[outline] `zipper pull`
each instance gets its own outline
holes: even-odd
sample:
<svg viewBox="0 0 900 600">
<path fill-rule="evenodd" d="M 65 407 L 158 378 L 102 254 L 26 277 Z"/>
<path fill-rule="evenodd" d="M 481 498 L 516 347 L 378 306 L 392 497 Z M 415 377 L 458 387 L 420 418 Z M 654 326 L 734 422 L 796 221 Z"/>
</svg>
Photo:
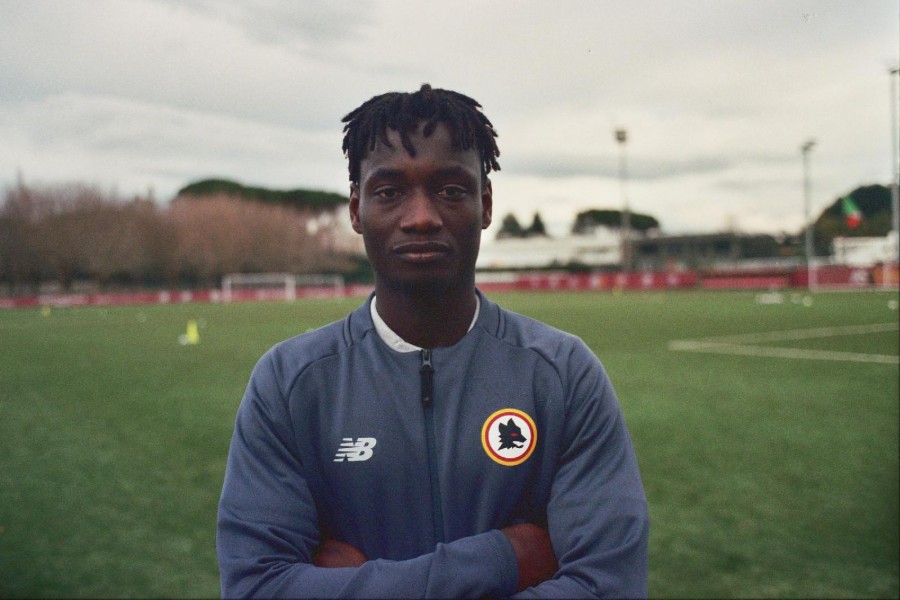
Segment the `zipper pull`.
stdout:
<svg viewBox="0 0 900 600">
<path fill-rule="evenodd" d="M 421 381 L 421 398 L 422 402 L 425 407 L 430 407 L 433 400 L 433 377 L 434 369 L 431 360 L 431 349 L 424 349 L 421 351 L 422 357 L 422 364 L 420 369 Z"/>
</svg>

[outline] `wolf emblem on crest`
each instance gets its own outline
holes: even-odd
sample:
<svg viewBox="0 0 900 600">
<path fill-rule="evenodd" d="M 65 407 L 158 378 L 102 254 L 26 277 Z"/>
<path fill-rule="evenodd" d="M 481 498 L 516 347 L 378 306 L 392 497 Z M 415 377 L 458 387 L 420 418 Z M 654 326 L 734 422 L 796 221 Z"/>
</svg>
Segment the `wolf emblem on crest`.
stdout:
<svg viewBox="0 0 900 600">
<path fill-rule="evenodd" d="M 520 427 L 510 418 L 505 424 L 501 423 L 499 425 L 500 445 L 497 449 L 505 449 L 514 448 L 518 449 L 523 447 L 524 443 L 528 441 L 524 436 Z"/>
<path fill-rule="evenodd" d="M 489 458 L 502 466 L 511 467 L 517 466 L 527 460 L 535 450 L 538 439 L 538 430 L 531 416 L 522 410 L 510 407 L 497 410 L 488 417 L 481 428 L 481 442 L 484 450 Z"/>
</svg>

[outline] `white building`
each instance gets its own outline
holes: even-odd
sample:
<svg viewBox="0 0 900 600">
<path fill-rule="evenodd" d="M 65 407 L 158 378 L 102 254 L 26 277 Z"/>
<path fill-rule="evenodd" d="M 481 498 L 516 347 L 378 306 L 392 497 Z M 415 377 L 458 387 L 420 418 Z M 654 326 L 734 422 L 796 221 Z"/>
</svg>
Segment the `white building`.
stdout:
<svg viewBox="0 0 900 600">
<path fill-rule="evenodd" d="M 539 236 L 524 238 L 505 238 L 490 240 L 483 240 L 476 267 L 478 269 L 517 269 L 550 267 L 578 263 L 595 267 L 621 264 L 621 237 L 617 232 L 604 228 L 597 228 L 592 235 L 572 235 L 562 238 L 554 238 Z"/>
<path fill-rule="evenodd" d="M 868 266 L 880 263 L 891 263 L 897 261 L 898 239 L 896 230 L 883 237 L 837 237 L 832 241 L 833 263 L 855 266 Z"/>
</svg>

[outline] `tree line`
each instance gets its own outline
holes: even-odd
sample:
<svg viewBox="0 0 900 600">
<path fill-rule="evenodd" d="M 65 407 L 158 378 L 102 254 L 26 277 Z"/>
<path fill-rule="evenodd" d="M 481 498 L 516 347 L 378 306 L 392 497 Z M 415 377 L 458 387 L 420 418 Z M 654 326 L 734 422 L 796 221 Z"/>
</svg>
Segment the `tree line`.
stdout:
<svg viewBox="0 0 900 600">
<path fill-rule="evenodd" d="M 73 183 L 53 186 L 17 185 L 6 190 L 0 210 L 0 293 L 37 293 L 45 282 L 56 282 L 63 291 L 70 291 L 76 282 L 85 281 L 100 289 L 128 287 L 217 287 L 225 273 L 245 272 L 342 273 L 351 280 L 372 276 L 364 258 L 337 252 L 333 243 L 336 219 L 324 222 L 319 216 L 345 206 L 348 200 L 338 194 L 301 190 L 279 191 L 245 187 L 227 180 L 208 180 L 184 187 L 172 202 L 162 206 L 148 198 L 123 198 L 88 185 Z M 838 235 L 861 236 L 884 236 L 890 228 L 890 190 L 882 185 L 863 186 L 848 194 L 858 208 L 862 221 L 851 229 L 838 199 L 823 211 L 814 224 L 816 255 L 829 255 L 831 240 Z M 587 233 L 597 226 L 618 227 L 622 218 L 621 211 L 593 209 L 577 214 L 572 233 Z M 522 227 L 511 213 L 503 219 L 498 237 L 531 237 L 548 235 L 538 212 L 529 227 Z M 659 229 L 659 223 L 653 216 L 631 213 L 631 226 L 640 231 Z M 794 238 L 785 240 L 783 250 L 802 248 L 802 231 Z"/>
<path fill-rule="evenodd" d="M 875 184 L 859 187 L 847 194 L 836 199 L 820 213 L 813 224 L 814 255 L 827 256 L 832 253 L 832 243 L 835 237 L 884 237 L 892 228 L 891 189 L 883 185 Z M 590 234 L 599 227 L 618 231 L 624 223 L 623 211 L 615 209 L 588 209 L 577 214 L 570 231 L 574 235 Z M 496 239 L 513 238 L 528 238 L 547 235 L 540 213 L 535 213 L 532 223 L 527 229 L 521 225 L 513 213 L 508 213 L 502 221 Z M 805 230 L 801 229 L 796 233 L 783 235 L 782 249 L 770 250 L 767 255 L 802 255 Z M 629 216 L 631 230 L 641 233 L 660 231 L 661 226 L 656 217 L 632 211 Z M 847 219 L 844 198 L 849 199 L 858 210 L 859 220 L 857 225 Z"/>
<path fill-rule="evenodd" d="M 6 191 L 0 213 L 0 282 L 8 293 L 37 293 L 44 282 L 55 281 L 66 292 L 77 282 L 88 281 L 100 289 L 124 287 L 195 286 L 218 286 L 223 275 L 235 272 L 280 272 L 303 273 L 342 272 L 359 267 L 353 258 L 332 251 L 333 230 L 318 219 L 325 207 L 337 204 L 332 197 L 312 207 L 276 201 L 249 201 L 227 190 L 209 191 L 199 194 L 181 193 L 165 207 L 142 197 L 126 199 L 91 186 L 77 183 L 49 186 L 26 185 L 21 182 Z"/>
<path fill-rule="evenodd" d="M 604 227 L 612 229 L 618 229 L 622 227 L 623 219 L 622 211 L 606 209 L 590 209 L 578 213 L 572 226 L 571 233 L 575 235 L 584 235 L 593 233 L 598 227 Z M 548 237 L 540 212 L 535 212 L 531 225 L 526 228 L 521 225 L 513 213 L 509 213 L 503 218 L 496 239 L 515 238 Z M 660 226 L 659 221 L 653 216 L 633 212 L 629 214 L 630 226 L 634 231 L 645 232 L 652 230 L 658 230 Z"/>
</svg>

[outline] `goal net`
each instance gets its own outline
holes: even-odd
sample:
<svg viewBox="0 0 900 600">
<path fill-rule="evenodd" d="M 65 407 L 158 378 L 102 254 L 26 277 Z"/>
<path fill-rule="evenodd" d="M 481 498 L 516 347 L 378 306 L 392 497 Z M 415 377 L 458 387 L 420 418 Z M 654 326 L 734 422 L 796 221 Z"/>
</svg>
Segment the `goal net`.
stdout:
<svg viewBox="0 0 900 600">
<path fill-rule="evenodd" d="M 287 273 L 235 273 L 226 275 L 222 278 L 222 298 L 223 302 L 258 300 L 277 300 L 292 301 L 299 297 L 342 297 L 345 291 L 343 275 L 299 275 Z"/>
</svg>

